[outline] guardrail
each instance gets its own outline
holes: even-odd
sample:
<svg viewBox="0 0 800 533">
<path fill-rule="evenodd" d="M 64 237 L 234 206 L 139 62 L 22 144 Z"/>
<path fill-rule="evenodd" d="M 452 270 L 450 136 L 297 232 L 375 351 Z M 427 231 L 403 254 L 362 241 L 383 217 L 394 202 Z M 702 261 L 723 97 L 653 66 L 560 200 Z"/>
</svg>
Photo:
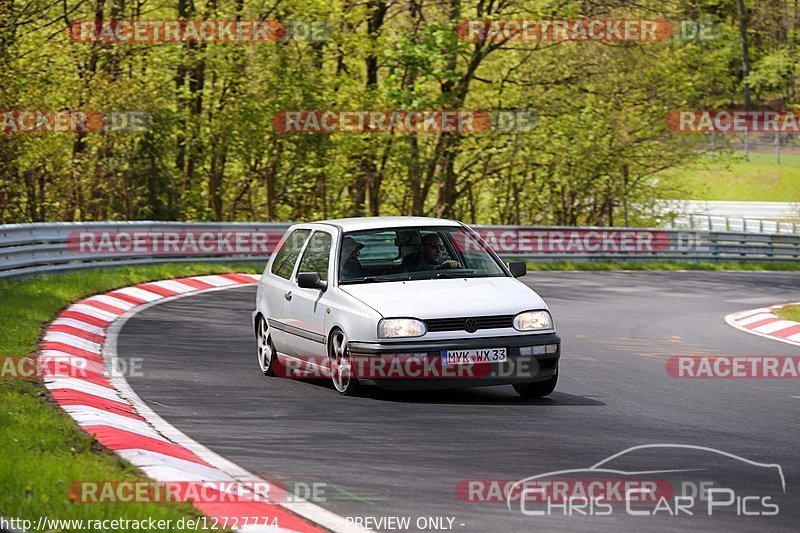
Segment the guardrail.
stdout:
<svg viewBox="0 0 800 533">
<path fill-rule="evenodd" d="M 0 226 L 0 277 L 20 276 L 91 267 L 189 261 L 264 261 L 290 223 L 188 223 L 166 222 L 98 222 L 94 223 L 53 223 L 6 225 Z M 800 235 L 730 232 L 588 227 L 540 227 L 474 226 L 501 257 L 534 260 L 679 260 L 702 261 L 745 260 L 800 261 Z"/>
<path fill-rule="evenodd" d="M 106 250 L 101 246 L 90 247 L 82 246 L 81 234 L 144 234 L 157 232 L 179 234 L 210 232 L 268 233 L 280 237 L 291 224 L 285 223 L 194 223 L 137 221 L 133 222 L 43 223 L 6 225 L 0 225 L 0 277 L 21 276 L 98 266 L 133 265 L 174 262 L 199 261 L 264 261 L 265 253 L 250 253 L 246 250 L 215 250 L 205 251 L 201 248 L 191 253 L 181 250 L 168 250 L 154 251 L 150 249 L 125 251 L 120 249 Z"/>
</svg>

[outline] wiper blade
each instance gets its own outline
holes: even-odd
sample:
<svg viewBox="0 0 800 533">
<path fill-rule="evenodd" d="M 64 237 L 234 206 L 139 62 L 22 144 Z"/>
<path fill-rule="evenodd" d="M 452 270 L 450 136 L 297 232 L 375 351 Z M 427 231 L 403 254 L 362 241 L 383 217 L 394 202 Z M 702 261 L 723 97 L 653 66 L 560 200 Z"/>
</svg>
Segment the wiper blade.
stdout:
<svg viewBox="0 0 800 533">
<path fill-rule="evenodd" d="M 368 277 L 353 278 L 349 278 L 344 280 L 340 280 L 339 285 L 345 284 L 366 283 L 372 283 L 378 281 L 375 277 L 367 276 Z"/>
<path fill-rule="evenodd" d="M 404 276 L 403 277 L 391 276 L 392 277 L 382 276 L 367 276 L 365 277 L 353 278 L 349 278 L 344 280 L 340 280 L 339 284 L 342 285 L 347 284 L 370 283 L 390 282 L 397 281 L 404 281 L 412 278 Z"/>
<path fill-rule="evenodd" d="M 474 270 L 462 270 L 458 272 L 444 271 L 438 272 L 435 277 L 438 278 L 447 278 L 445 279 L 456 278 L 468 277 L 474 274 Z"/>
</svg>

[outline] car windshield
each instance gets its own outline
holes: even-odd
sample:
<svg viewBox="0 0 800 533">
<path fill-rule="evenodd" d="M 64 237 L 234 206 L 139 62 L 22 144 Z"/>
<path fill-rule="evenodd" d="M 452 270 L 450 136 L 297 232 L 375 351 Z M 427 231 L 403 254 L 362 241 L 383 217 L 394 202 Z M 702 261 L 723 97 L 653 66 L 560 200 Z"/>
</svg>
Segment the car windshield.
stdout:
<svg viewBox="0 0 800 533">
<path fill-rule="evenodd" d="M 478 236 L 462 227 L 430 227 L 404 228 L 385 228 L 345 233 L 341 244 L 339 266 L 339 284 L 349 284 L 446 278 L 483 277 L 501 277 L 507 275 L 498 260 L 489 252 L 489 248 Z"/>
</svg>

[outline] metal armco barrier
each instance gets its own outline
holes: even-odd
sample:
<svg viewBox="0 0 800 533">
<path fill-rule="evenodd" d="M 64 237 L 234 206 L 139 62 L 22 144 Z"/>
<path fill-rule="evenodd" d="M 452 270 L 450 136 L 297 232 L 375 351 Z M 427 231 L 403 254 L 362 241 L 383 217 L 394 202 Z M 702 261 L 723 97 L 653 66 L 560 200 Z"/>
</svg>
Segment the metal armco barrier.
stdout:
<svg viewBox="0 0 800 533">
<path fill-rule="evenodd" d="M 217 261 L 265 261 L 268 254 L 234 250 L 216 249 L 205 251 L 201 248 L 187 252 L 181 249 L 154 250 L 148 249 L 138 250 L 133 247 L 128 251 L 104 249 L 102 240 L 95 247 L 82 247 L 81 234 L 101 235 L 105 233 L 114 234 L 133 234 L 160 233 L 179 234 L 213 232 L 267 233 L 280 237 L 291 224 L 287 223 L 197 223 L 137 221 L 131 222 L 43 223 L 8 225 L 0 225 L 0 277 L 20 276 L 90 267 L 196 261 L 208 262 Z"/>
<path fill-rule="evenodd" d="M 22 276 L 88 267 L 190 261 L 264 261 L 290 223 L 190 223 L 168 222 L 98 222 L 94 223 L 49 223 L 0 226 L 0 277 Z M 630 228 L 474 226 L 475 230 L 503 257 L 533 260 L 670 260 L 712 261 L 735 260 L 800 261 L 800 235 Z"/>
</svg>

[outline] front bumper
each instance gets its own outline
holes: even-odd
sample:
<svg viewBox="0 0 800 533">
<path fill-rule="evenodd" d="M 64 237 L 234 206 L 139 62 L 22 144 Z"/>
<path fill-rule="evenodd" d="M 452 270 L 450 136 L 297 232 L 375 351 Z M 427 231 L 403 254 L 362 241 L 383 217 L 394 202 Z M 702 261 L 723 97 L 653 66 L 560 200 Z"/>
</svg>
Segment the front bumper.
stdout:
<svg viewBox="0 0 800 533">
<path fill-rule="evenodd" d="M 383 343 L 350 342 L 348 346 L 352 357 L 359 362 L 357 373 L 360 382 L 375 385 L 382 388 L 399 390 L 457 388 L 501 385 L 548 380 L 557 374 L 560 355 L 560 337 L 554 333 L 548 334 L 466 338 L 438 341 L 410 341 Z M 508 359 L 504 362 L 445 366 L 441 364 L 441 351 L 446 350 L 461 350 L 505 347 Z M 421 373 L 419 365 L 408 372 L 392 372 L 391 368 L 402 369 L 403 364 L 392 365 L 394 359 L 408 358 L 412 353 L 418 360 L 423 353 L 429 363 Z M 382 360 L 388 364 L 370 366 L 371 358 Z M 390 369 L 390 372 L 375 372 L 376 368 Z M 546 346 L 551 346 L 551 353 L 546 353 Z"/>
</svg>

